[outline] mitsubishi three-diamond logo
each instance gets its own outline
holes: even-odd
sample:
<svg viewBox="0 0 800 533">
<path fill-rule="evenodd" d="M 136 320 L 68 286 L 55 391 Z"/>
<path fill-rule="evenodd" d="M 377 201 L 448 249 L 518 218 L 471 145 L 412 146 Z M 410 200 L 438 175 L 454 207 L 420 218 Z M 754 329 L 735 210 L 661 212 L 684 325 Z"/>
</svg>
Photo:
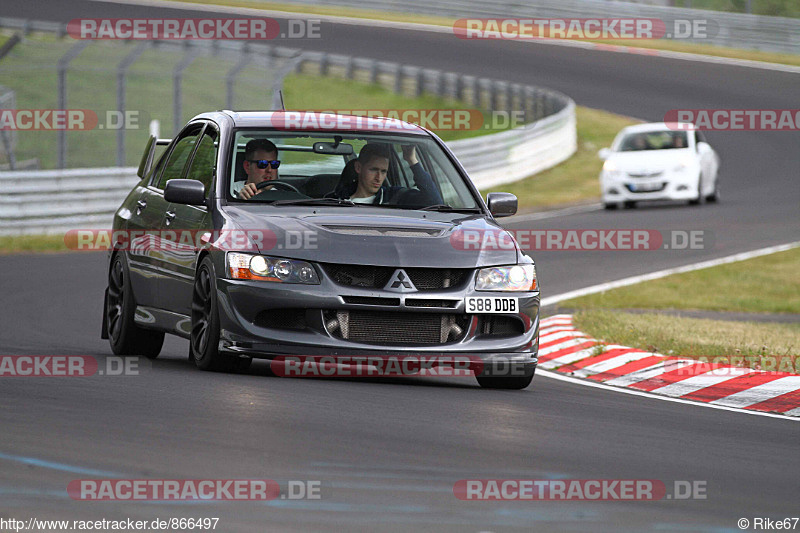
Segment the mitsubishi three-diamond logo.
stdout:
<svg viewBox="0 0 800 533">
<path fill-rule="evenodd" d="M 407 274 L 403 269 L 397 269 L 383 290 L 403 293 L 407 292 L 416 292 L 417 290 Z"/>
</svg>

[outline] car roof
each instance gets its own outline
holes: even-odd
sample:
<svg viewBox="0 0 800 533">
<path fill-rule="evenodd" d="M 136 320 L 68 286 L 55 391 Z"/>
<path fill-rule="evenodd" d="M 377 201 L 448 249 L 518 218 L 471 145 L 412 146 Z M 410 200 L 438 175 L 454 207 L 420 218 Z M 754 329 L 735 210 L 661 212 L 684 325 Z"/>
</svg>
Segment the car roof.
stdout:
<svg viewBox="0 0 800 533">
<path fill-rule="evenodd" d="M 221 114 L 228 116 L 233 122 L 233 126 L 237 128 L 260 128 L 290 131 L 341 132 L 371 133 L 375 132 L 392 133 L 402 133 L 416 135 L 429 136 L 430 132 L 424 128 L 398 119 L 382 117 L 371 117 L 330 113 L 314 111 L 240 111 L 225 110 L 198 115 L 193 119 L 212 118 Z"/>
<path fill-rule="evenodd" d="M 628 133 L 655 132 L 662 131 L 684 131 L 695 130 L 696 128 L 692 123 L 674 123 L 654 122 L 652 123 L 645 123 L 626 127 L 621 131 L 627 134 Z"/>
</svg>

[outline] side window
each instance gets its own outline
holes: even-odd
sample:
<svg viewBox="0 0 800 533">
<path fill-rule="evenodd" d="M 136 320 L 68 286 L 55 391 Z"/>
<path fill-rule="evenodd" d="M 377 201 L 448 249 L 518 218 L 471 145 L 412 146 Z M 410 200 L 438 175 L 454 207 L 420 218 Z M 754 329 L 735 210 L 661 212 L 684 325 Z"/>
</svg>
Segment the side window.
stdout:
<svg viewBox="0 0 800 533">
<path fill-rule="evenodd" d="M 448 176 L 435 158 L 430 159 L 432 167 L 432 174 L 434 177 L 441 176 L 441 179 L 434 178 L 434 182 L 438 185 L 442 195 L 445 204 L 454 206 L 458 206 L 462 204 L 462 201 L 459 197 L 458 193 L 450 181 L 446 176 Z"/>
<path fill-rule="evenodd" d="M 208 128 L 200 141 L 186 178 L 201 181 L 205 187 L 205 195 L 208 197 L 212 183 L 216 163 L 217 151 L 215 143 L 216 133 L 210 128 Z"/>
<path fill-rule="evenodd" d="M 170 179 L 180 178 L 185 165 L 193 150 L 202 126 L 198 126 L 198 128 L 185 132 L 184 136 L 177 141 L 164 167 L 164 169 L 158 181 L 157 188 L 163 190 Z"/>
</svg>

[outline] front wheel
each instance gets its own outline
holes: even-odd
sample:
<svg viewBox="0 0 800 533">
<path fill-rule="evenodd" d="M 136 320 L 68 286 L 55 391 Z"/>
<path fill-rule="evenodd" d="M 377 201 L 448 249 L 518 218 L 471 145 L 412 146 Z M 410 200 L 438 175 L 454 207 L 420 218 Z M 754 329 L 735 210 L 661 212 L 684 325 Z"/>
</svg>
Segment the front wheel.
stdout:
<svg viewBox="0 0 800 533">
<path fill-rule="evenodd" d="M 106 331 L 112 350 L 117 356 L 130 355 L 141 355 L 154 360 L 160 353 L 163 344 L 165 333 L 158 331 L 145 329 L 137 326 L 134 320 L 136 305 L 130 281 L 130 273 L 126 258 L 123 252 L 118 252 L 113 256 L 109 271 L 108 288 L 105 301 Z"/>
<path fill-rule="evenodd" d="M 238 358 L 227 356 L 218 352 L 220 332 L 219 313 L 215 274 L 212 261 L 209 257 L 205 257 L 199 267 L 194 284 L 192 300 L 192 323 L 190 341 L 190 356 L 200 370 L 227 372 L 236 372 L 245 371 L 250 365 L 252 358 Z"/>
</svg>

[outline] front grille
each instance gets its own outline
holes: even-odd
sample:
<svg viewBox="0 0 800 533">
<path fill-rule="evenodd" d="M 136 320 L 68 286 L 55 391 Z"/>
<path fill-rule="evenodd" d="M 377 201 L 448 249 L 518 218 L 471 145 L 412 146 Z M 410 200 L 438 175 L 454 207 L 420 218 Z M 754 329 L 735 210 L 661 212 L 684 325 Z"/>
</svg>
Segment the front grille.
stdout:
<svg viewBox="0 0 800 533">
<path fill-rule="evenodd" d="M 457 307 L 459 300 L 426 299 L 406 298 L 405 303 L 406 307 L 432 307 L 453 308 Z"/>
<path fill-rule="evenodd" d="M 272 309 L 262 311 L 257 314 L 254 322 L 257 326 L 276 329 L 291 330 L 303 330 L 307 328 L 306 313 L 306 309 Z"/>
<path fill-rule="evenodd" d="M 485 336 L 506 337 L 522 335 L 524 332 L 524 325 L 518 318 L 506 316 L 483 316 L 479 325 L 478 330 L 480 334 Z"/>
<path fill-rule="evenodd" d="M 370 266 L 364 265 L 322 264 L 323 271 L 338 285 L 374 288 L 381 289 L 385 287 L 398 267 Z M 465 283 L 472 270 L 468 269 L 407 268 L 403 268 L 418 291 L 431 291 L 457 287 Z"/>
<path fill-rule="evenodd" d="M 343 296 L 344 302 L 350 304 L 372 305 L 395 306 L 400 306 L 400 299 L 398 298 L 370 297 L 354 296 Z"/>
<path fill-rule="evenodd" d="M 327 310 L 324 315 L 326 327 L 332 336 L 343 339 L 367 344 L 388 345 L 427 344 L 442 344 L 459 340 L 466 334 L 468 317 L 464 315 L 459 315 L 436 313 L 363 311 Z"/>
<path fill-rule="evenodd" d="M 647 190 L 641 190 L 641 187 L 637 186 L 633 184 L 625 184 L 626 189 L 630 192 L 636 194 L 641 193 L 643 194 L 662 191 L 665 187 L 667 183 L 661 183 L 656 186 L 652 188 L 647 187 Z"/>
</svg>

